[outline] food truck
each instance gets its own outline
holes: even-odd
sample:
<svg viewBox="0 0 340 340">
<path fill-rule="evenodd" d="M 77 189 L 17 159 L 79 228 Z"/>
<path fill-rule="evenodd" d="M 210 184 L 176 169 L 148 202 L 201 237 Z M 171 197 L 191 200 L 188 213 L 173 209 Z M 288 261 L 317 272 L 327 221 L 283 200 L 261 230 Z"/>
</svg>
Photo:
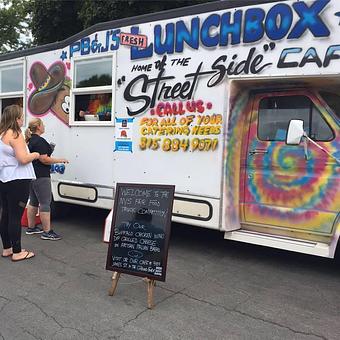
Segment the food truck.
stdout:
<svg viewBox="0 0 340 340">
<path fill-rule="evenodd" d="M 336 0 L 290 1 L 217 1 L 216 2 L 98 24 L 63 41 L 0 56 L 0 109 L 12 103 L 23 103 L 26 124 L 33 116 L 42 118 L 46 126 L 45 139 L 56 144 L 54 155 L 66 157 L 71 162 L 64 167 L 56 164 L 52 169 L 53 198 L 55 202 L 65 202 L 112 210 L 116 183 L 142 183 L 175 185 L 176 191 L 172 214 L 173 221 L 221 231 L 226 239 L 334 258 L 340 232 L 340 13 L 340 2 Z"/>
</svg>

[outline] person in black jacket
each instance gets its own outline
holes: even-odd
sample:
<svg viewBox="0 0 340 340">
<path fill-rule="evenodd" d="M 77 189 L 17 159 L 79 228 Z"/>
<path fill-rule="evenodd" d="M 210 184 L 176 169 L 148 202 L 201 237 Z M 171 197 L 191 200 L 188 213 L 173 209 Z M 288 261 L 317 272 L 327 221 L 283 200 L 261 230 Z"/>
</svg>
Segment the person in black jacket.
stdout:
<svg viewBox="0 0 340 340">
<path fill-rule="evenodd" d="M 52 198 L 50 172 L 50 165 L 57 163 L 68 163 L 67 159 L 50 157 L 53 151 L 52 147 L 41 135 L 45 132 L 45 128 L 43 122 L 40 118 L 35 118 L 29 121 L 28 129 L 25 131 L 26 141 L 31 152 L 39 152 L 40 156 L 39 160 L 33 161 L 33 166 L 35 171 L 36 179 L 31 182 L 28 208 L 27 207 L 28 226 L 26 234 L 41 234 L 41 239 L 46 240 L 60 240 L 61 236 L 56 233 L 51 229 L 50 206 Z M 35 217 L 38 211 L 38 208 L 43 230 L 36 226 L 35 225 Z"/>
</svg>

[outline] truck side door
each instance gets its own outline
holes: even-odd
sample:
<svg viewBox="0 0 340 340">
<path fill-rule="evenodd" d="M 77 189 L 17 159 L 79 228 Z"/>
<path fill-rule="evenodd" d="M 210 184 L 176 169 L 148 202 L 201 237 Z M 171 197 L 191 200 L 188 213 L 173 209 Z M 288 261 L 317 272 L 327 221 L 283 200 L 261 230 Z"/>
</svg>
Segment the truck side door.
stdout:
<svg viewBox="0 0 340 340">
<path fill-rule="evenodd" d="M 247 136 L 247 149 L 245 162 L 244 191 L 243 218 L 245 223 L 275 229 L 289 229 L 304 233 L 330 236 L 333 232 L 334 223 L 340 208 L 340 176 L 339 167 L 332 158 L 312 144 L 308 144 L 308 159 L 306 159 L 303 144 L 297 145 L 286 145 L 285 140 L 290 119 L 300 119 L 304 121 L 304 129 L 312 139 L 333 154 L 340 145 L 339 122 L 328 112 L 315 94 L 309 91 L 292 91 L 261 94 L 254 95 L 249 132 Z"/>
</svg>

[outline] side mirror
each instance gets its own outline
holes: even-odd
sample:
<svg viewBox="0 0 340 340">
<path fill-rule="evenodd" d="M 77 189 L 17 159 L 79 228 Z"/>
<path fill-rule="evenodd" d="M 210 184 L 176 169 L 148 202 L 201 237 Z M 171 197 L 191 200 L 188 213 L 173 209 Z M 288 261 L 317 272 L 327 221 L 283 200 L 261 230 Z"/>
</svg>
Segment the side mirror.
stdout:
<svg viewBox="0 0 340 340">
<path fill-rule="evenodd" d="M 291 120 L 289 123 L 286 140 L 286 144 L 291 145 L 299 145 L 301 141 L 301 139 L 304 135 L 303 124 L 303 120 Z"/>
<path fill-rule="evenodd" d="M 291 120 L 289 123 L 286 140 L 286 144 L 289 145 L 299 145 L 301 142 L 302 137 L 304 137 L 304 145 L 305 159 L 308 160 L 310 158 L 308 154 L 308 147 L 307 143 L 309 142 L 311 143 L 324 152 L 330 157 L 335 160 L 338 165 L 340 165 L 340 160 L 330 153 L 320 145 L 314 141 L 304 132 L 303 127 L 303 121 L 301 120 Z"/>
</svg>

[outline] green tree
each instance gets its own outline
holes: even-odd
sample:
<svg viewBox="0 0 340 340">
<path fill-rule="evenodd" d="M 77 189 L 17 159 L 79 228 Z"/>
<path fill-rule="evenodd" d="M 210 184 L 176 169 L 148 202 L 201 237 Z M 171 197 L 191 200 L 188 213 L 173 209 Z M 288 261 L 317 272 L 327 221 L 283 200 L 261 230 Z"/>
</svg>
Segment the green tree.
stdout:
<svg viewBox="0 0 340 340">
<path fill-rule="evenodd" d="M 192 5 L 213 1 L 214 0 L 169 0 L 159 1 L 149 0 L 145 1 L 139 0 L 128 0 L 124 1 L 116 0 L 103 0 L 99 1 L 87 0 L 83 0 L 79 13 L 79 18 L 85 28 L 101 22 L 110 21 L 123 18 L 157 12 Z"/>
<path fill-rule="evenodd" d="M 112 79 L 110 75 L 106 75 L 105 74 L 98 76 L 99 75 L 95 75 L 88 79 L 80 81 L 77 83 L 77 87 L 85 87 L 100 86 L 104 86 L 112 83 Z"/>
<path fill-rule="evenodd" d="M 163 1 L 121 0 L 25 0 L 30 2 L 30 11 L 32 18 L 31 29 L 35 44 L 39 45 L 63 40 L 75 34 L 88 27 L 101 22 L 110 21 L 123 18 L 165 10 L 211 1 L 213 0 L 167 0 Z"/>
<path fill-rule="evenodd" d="M 40 45 L 63 40 L 72 35 L 77 33 L 83 29 L 83 27 L 78 17 L 78 12 L 83 1 L 65 0 L 29 0 L 30 3 L 29 8 L 32 18 L 31 29 L 35 44 Z"/>
<path fill-rule="evenodd" d="M 18 50 L 26 48 L 30 46 L 31 41 L 28 37 L 29 31 L 30 18 L 28 14 L 28 9 L 27 7 L 29 3 L 28 1 L 18 0 L 2 0 L 0 6 L 0 53 L 4 53 L 13 50 Z"/>
</svg>

